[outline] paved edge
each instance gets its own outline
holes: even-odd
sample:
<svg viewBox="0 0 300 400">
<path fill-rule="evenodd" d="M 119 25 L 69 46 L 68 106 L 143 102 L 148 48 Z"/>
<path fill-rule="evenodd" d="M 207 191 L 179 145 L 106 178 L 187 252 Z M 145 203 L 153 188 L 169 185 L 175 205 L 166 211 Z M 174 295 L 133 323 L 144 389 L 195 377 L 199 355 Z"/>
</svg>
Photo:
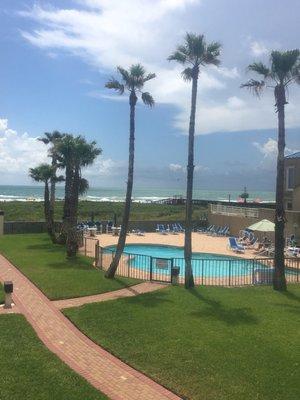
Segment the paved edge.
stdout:
<svg viewBox="0 0 300 400">
<path fill-rule="evenodd" d="M 114 291 L 106 292 L 99 294 L 74 298 L 59 300 L 53 300 L 52 303 L 59 309 L 69 308 L 83 306 L 81 305 L 107 301 L 119 299 L 121 298 L 132 297 L 151 292 L 159 290 L 169 286 L 161 283 L 151 282 L 147 281 L 131 286 L 120 289 Z"/>
<path fill-rule="evenodd" d="M 109 380 L 95 379 L 87 368 L 82 368 L 74 359 L 67 355 L 63 348 L 47 337 L 45 330 L 40 327 L 22 301 L 15 290 L 13 298 L 16 303 L 19 310 L 26 318 L 44 344 L 74 371 L 83 377 L 96 388 L 114 400 L 134 399 L 149 400 L 163 399 L 180 400 L 178 396 L 140 372 L 131 367 L 92 341 L 71 323 L 39 289 L 8 260 L 4 256 L 0 255 L 0 275 L 2 282 L 8 278 L 3 279 L 3 274 L 7 271 L 2 267 L 3 271 L 1 271 L 1 264 L 6 264 L 12 271 L 16 278 L 23 280 L 26 285 L 34 292 L 41 302 L 44 302 L 46 307 L 50 309 L 54 316 L 80 340 L 87 346 L 114 368 L 115 367 L 119 368 L 126 374 L 131 376 L 128 381 L 132 393 L 131 395 L 127 388 L 123 391 L 115 387 Z M 145 389 L 149 387 L 149 393 L 142 393 L 140 388 L 136 387 L 139 381 Z"/>
</svg>

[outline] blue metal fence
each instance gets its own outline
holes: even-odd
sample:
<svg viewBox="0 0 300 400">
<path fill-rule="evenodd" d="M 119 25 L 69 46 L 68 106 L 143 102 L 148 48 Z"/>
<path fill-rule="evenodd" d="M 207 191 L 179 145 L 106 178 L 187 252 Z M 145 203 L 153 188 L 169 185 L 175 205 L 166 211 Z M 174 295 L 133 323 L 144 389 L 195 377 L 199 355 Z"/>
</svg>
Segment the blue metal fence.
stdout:
<svg viewBox="0 0 300 400">
<path fill-rule="evenodd" d="M 233 258 L 217 258 L 217 255 L 215 259 L 199 258 L 193 259 L 192 266 L 195 283 L 197 285 L 236 286 L 267 284 L 271 284 L 274 267 L 274 259 L 270 258 L 253 259 Z M 172 270 L 176 266 L 179 271 L 178 283 L 184 283 L 185 261 L 183 258 L 161 258 L 138 254 L 124 252 L 121 257 L 117 271 L 117 275 L 144 280 L 148 280 L 164 282 L 171 282 Z M 114 256 L 114 250 L 100 247 L 96 242 L 95 251 L 95 264 L 98 268 L 106 270 L 109 266 Z M 286 278 L 289 283 L 295 283 L 300 282 L 300 259 L 294 258 L 285 258 L 286 274 Z M 95 245 L 93 241 L 91 248 Z"/>
</svg>

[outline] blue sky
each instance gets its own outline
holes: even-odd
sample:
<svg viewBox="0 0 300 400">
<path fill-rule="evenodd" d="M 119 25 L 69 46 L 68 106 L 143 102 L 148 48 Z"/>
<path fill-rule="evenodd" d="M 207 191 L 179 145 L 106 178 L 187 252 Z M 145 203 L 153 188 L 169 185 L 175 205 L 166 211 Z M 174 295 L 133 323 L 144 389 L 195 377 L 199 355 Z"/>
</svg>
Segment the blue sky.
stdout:
<svg viewBox="0 0 300 400">
<path fill-rule="evenodd" d="M 26 174 L 28 168 L 46 160 L 46 149 L 34 139 L 45 131 L 58 130 L 83 134 L 89 139 L 98 141 L 104 153 L 86 173 L 93 186 L 123 186 L 126 178 L 128 139 L 128 102 L 105 89 L 104 84 L 115 71 L 116 65 L 128 66 L 139 61 L 150 71 L 158 75 L 145 89 L 152 93 L 156 101 L 155 109 L 149 109 L 140 104 L 137 109 L 136 144 L 136 185 L 140 187 L 182 187 L 185 183 L 185 171 L 188 121 L 190 101 L 190 85 L 182 81 L 180 74 L 181 67 L 166 61 L 167 57 L 181 41 L 186 31 L 204 33 L 209 41 L 218 40 L 223 44 L 221 68 L 207 68 L 200 76 L 196 130 L 197 135 L 195 153 L 196 163 L 195 180 L 196 188 L 238 190 L 245 185 L 254 190 L 273 189 L 274 183 L 276 148 L 276 118 L 272 93 L 268 92 L 259 100 L 239 88 L 240 83 L 247 79 L 246 66 L 254 60 L 267 60 L 270 49 L 287 49 L 299 47 L 298 22 L 300 3 L 296 0 L 289 0 L 289 7 L 281 0 L 169 0 L 61 0 L 57 1 L 1 0 L 0 49 L 1 54 L 0 81 L 0 184 L 30 184 Z M 300 150 L 300 88 L 294 88 L 290 90 L 287 110 L 287 152 Z"/>
</svg>

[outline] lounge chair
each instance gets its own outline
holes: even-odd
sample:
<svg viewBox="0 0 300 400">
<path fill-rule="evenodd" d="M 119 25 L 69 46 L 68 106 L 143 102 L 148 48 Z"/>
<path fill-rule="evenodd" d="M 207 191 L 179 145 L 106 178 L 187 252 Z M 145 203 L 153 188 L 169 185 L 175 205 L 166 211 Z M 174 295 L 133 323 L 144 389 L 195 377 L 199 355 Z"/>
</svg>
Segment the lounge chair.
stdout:
<svg viewBox="0 0 300 400">
<path fill-rule="evenodd" d="M 250 238 L 250 242 L 248 244 L 244 245 L 247 249 L 254 249 L 254 248 L 258 241 L 258 238 L 257 238 L 253 236 L 251 240 Z"/>
<path fill-rule="evenodd" d="M 158 233 L 166 235 L 167 233 L 167 232 L 163 224 L 157 224 L 156 232 L 158 232 Z"/>
<path fill-rule="evenodd" d="M 213 225 L 211 225 L 207 227 L 202 227 L 197 229 L 197 232 L 200 233 L 205 233 L 211 229 Z"/>
<path fill-rule="evenodd" d="M 245 252 L 245 248 L 238 243 L 235 237 L 229 237 L 228 240 L 228 248 L 236 252 L 240 252 L 243 253 Z"/>
<path fill-rule="evenodd" d="M 177 227 L 178 227 L 178 231 L 181 232 L 185 232 L 185 231 L 181 224 L 180 223 L 176 223 Z"/>
</svg>

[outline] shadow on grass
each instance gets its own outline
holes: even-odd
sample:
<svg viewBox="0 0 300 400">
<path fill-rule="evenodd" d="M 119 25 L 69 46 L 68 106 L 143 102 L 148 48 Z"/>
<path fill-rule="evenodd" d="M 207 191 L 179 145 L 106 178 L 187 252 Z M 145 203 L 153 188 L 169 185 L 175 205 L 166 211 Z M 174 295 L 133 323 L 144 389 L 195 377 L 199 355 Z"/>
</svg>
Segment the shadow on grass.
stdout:
<svg viewBox="0 0 300 400">
<path fill-rule="evenodd" d="M 214 300 L 204 297 L 197 289 L 193 288 L 188 290 L 188 294 L 189 293 L 202 302 L 207 306 L 206 309 L 193 312 L 191 312 L 191 315 L 201 318 L 213 318 L 224 322 L 228 325 L 235 325 L 233 326 L 242 325 L 249 325 L 258 323 L 258 318 L 251 314 L 251 310 L 248 308 L 230 308 L 226 307 L 219 301 Z"/>
<path fill-rule="evenodd" d="M 133 297 L 129 297 L 123 300 L 131 304 L 138 305 L 139 305 L 146 308 L 153 308 L 159 306 L 160 306 L 164 303 L 171 303 L 172 301 L 166 298 L 167 294 L 164 290 L 158 290 L 160 291 L 143 294 Z"/>
<path fill-rule="evenodd" d="M 65 247 L 62 245 L 55 244 L 55 245 L 52 244 L 47 241 L 46 243 L 42 243 L 31 245 L 26 246 L 26 249 L 31 250 L 38 250 L 54 252 L 61 253 L 65 252 Z"/>
<path fill-rule="evenodd" d="M 295 301 L 300 303 L 300 296 L 298 296 L 292 292 L 288 290 L 283 292 L 277 292 L 279 293 L 283 296 L 290 300 Z"/>
<path fill-rule="evenodd" d="M 46 264 L 46 266 L 55 269 L 68 269 L 85 270 L 87 271 L 92 270 L 90 271 L 95 270 L 92 265 L 92 264 L 87 261 L 83 260 L 79 258 L 80 259 L 74 259 L 70 260 L 66 259 L 62 261 L 54 262 L 50 262 Z"/>
</svg>

